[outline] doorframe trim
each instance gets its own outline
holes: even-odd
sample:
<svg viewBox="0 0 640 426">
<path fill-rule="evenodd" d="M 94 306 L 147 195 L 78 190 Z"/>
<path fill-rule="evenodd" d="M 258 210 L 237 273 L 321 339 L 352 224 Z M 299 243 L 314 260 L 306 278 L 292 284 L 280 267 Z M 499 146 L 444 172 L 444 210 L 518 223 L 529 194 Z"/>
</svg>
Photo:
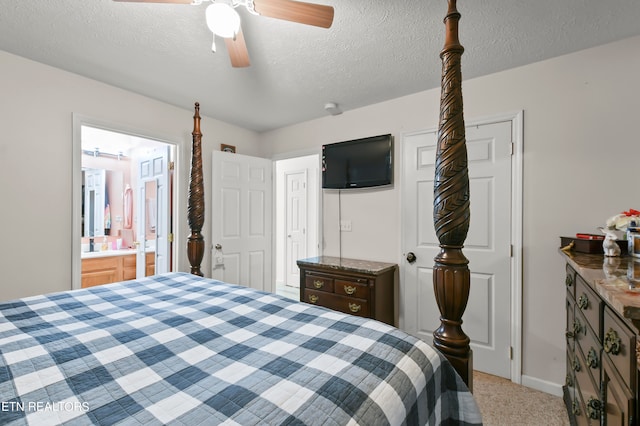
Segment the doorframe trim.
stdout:
<svg viewBox="0 0 640 426">
<path fill-rule="evenodd" d="M 523 187 L 523 110 L 514 112 L 477 117 L 465 123 L 466 126 L 483 125 L 500 122 L 511 121 L 512 139 L 513 152 L 511 158 L 512 173 L 511 178 L 511 242 L 513 249 L 511 260 L 511 344 L 512 349 L 511 368 L 511 382 L 518 384 L 522 384 L 522 334 L 523 330 L 522 315 L 522 287 L 523 267 L 522 263 L 523 253 Z"/>
<path fill-rule="evenodd" d="M 77 225 L 81 223 L 82 196 L 81 192 L 82 172 L 82 163 L 81 126 L 86 126 L 156 141 L 162 143 L 170 145 L 175 167 L 173 178 L 174 203 L 171 207 L 172 221 L 174 225 L 181 222 L 179 215 L 180 191 L 177 183 L 180 179 L 180 149 L 181 143 L 163 136 L 154 134 L 150 131 L 143 131 L 128 126 L 107 121 L 77 113 L 72 113 L 72 183 L 71 246 L 71 289 L 81 289 L 81 234 Z M 181 240 L 180 227 L 173 225 L 174 243 Z M 173 261 L 171 265 L 172 270 L 177 270 L 178 258 L 174 252 Z"/>
<path fill-rule="evenodd" d="M 283 190 L 284 194 L 283 200 L 285 209 L 284 214 L 284 226 L 283 230 L 285 235 L 283 235 L 285 241 L 283 247 L 284 255 L 282 260 L 283 262 L 282 268 L 284 277 L 283 278 L 283 282 L 279 282 L 276 279 L 276 286 L 281 285 L 286 287 L 288 282 L 288 261 L 287 263 L 288 256 L 288 252 L 287 248 L 289 245 L 287 241 L 287 228 L 289 220 L 289 213 L 288 194 L 289 196 L 287 181 L 287 177 L 291 174 L 303 173 L 305 181 L 305 191 L 304 189 L 306 203 L 305 207 L 305 227 L 308 228 L 309 222 L 308 208 L 309 188 L 308 181 L 309 169 L 305 168 L 301 169 L 284 171 L 282 173 L 284 180 L 282 183 L 284 188 Z M 308 240 L 305 240 L 305 252 L 306 254 L 309 245 Z M 309 237 L 307 231 L 305 239 Z"/>
<path fill-rule="evenodd" d="M 272 244 L 272 252 L 276 254 L 276 239 L 275 235 L 276 225 L 277 204 L 275 201 L 275 196 L 277 189 L 276 162 L 284 160 L 317 155 L 318 159 L 318 172 L 317 177 L 319 185 L 321 184 L 321 173 L 322 153 L 320 149 L 313 148 L 280 153 L 271 155 L 273 175 L 273 196 L 274 198 L 272 220 L 273 233 Z M 322 238 L 323 232 L 323 206 L 322 189 L 319 187 L 316 197 L 317 217 L 316 230 L 317 234 L 318 256 L 322 256 L 324 243 Z M 274 287 L 274 294 L 278 283 L 276 279 L 277 278 L 276 265 L 277 260 L 275 255 L 272 260 L 272 280 Z M 307 185 L 307 192 L 309 189 L 309 185 Z"/>
<path fill-rule="evenodd" d="M 510 366 L 511 381 L 518 384 L 522 383 L 522 336 L 523 332 L 522 313 L 523 239 L 523 146 L 524 132 L 523 126 L 524 114 L 523 109 L 519 111 L 476 117 L 470 120 L 465 120 L 465 127 L 490 124 L 509 121 L 512 123 L 511 130 L 511 142 L 513 146 L 513 153 L 511 157 L 511 165 L 512 169 L 511 178 L 511 244 L 513 248 L 513 254 L 511 258 L 511 334 L 510 338 L 512 351 Z M 407 136 L 418 133 L 437 133 L 437 128 L 426 129 L 401 133 L 402 141 Z M 403 261 L 401 271 L 404 280 L 406 265 Z M 404 232 L 400 233 L 404 240 Z M 402 241 L 403 248 L 406 242 Z"/>
</svg>

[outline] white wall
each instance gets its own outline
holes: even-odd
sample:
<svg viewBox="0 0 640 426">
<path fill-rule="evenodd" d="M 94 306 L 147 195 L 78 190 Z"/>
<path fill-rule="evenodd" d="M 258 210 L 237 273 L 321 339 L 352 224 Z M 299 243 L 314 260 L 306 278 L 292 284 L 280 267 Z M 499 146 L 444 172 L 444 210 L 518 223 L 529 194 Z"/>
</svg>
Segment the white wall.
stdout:
<svg viewBox="0 0 640 426">
<path fill-rule="evenodd" d="M 463 86 L 465 117 L 469 119 L 524 110 L 524 187 L 523 310 L 523 383 L 541 388 L 563 384 L 565 375 L 565 351 L 564 264 L 558 252 L 559 236 L 594 231 L 610 216 L 623 210 L 640 206 L 638 170 L 640 143 L 636 125 L 640 111 L 640 37 L 626 40 L 480 78 L 464 81 Z M 390 132 L 396 136 L 396 160 L 400 152 L 401 135 L 407 132 L 436 127 L 439 114 L 439 89 L 427 91 L 333 116 L 298 124 L 261 135 L 262 143 L 271 150 L 264 155 L 277 155 L 288 151 L 313 148 L 326 143 Z M 402 263 L 400 212 L 400 191 L 397 183 L 392 190 L 343 194 L 342 217 L 353 220 L 353 233 L 342 233 L 342 256 Z M 336 254 L 340 233 L 334 232 L 336 217 L 336 201 L 325 195 L 325 254 Z M 401 176 L 400 163 L 396 161 L 395 178 Z M 465 60 L 462 56 L 463 78 Z"/>
<path fill-rule="evenodd" d="M 193 110 L 185 110 L 0 51 L 0 95 L 0 218 L 2 241 L 0 245 L 0 300 L 71 289 L 72 115 L 76 113 L 178 143 L 178 166 L 177 203 L 179 210 L 176 220 L 177 238 L 175 244 L 179 270 L 189 271 L 185 248 L 188 235 L 186 210 Z M 207 117 L 207 105 L 201 105 L 203 144 L 203 162 L 205 186 L 210 185 L 211 173 L 211 151 L 219 149 L 220 143 L 233 143 L 242 154 L 256 155 L 258 151 L 258 134 Z M 207 248 L 202 270 L 210 274 L 210 252 Z M 203 231 L 206 241 L 211 238 L 207 219 Z M 210 204 L 210 193 L 206 191 L 205 207 Z"/>
</svg>

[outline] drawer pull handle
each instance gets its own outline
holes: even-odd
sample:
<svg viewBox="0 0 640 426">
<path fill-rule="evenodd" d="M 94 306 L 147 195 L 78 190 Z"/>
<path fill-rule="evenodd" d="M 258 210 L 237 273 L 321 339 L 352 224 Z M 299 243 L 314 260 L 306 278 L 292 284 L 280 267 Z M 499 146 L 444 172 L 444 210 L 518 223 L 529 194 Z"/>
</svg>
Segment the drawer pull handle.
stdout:
<svg viewBox="0 0 640 426">
<path fill-rule="evenodd" d="M 581 332 L 582 330 L 582 326 L 579 320 L 576 318 L 575 320 L 574 318 L 573 329 L 574 336 L 578 336 Z"/>
<path fill-rule="evenodd" d="M 566 386 L 569 387 L 573 387 L 573 379 L 571 375 L 570 374 L 566 374 L 565 383 Z"/>
<path fill-rule="evenodd" d="M 589 304 L 589 300 L 586 294 L 582 294 L 579 298 L 578 301 L 578 305 L 580 309 L 584 310 L 588 308 Z"/>
<path fill-rule="evenodd" d="M 316 289 L 319 289 L 323 287 L 324 285 L 324 281 L 320 280 L 315 280 L 313 283 L 313 284 Z"/>
<path fill-rule="evenodd" d="M 565 334 L 568 339 L 574 339 L 575 337 L 575 335 L 573 331 L 566 331 L 566 333 Z"/>
<path fill-rule="evenodd" d="M 575 372 L 579 372 L 581 369 L 581 367 L 579 362 L 576 357 L 575 359 L 574 357 L 573 364 L 573 369 Z"/>
<path fill-rule="evenodd" d="M 349 303 L 349 308 L 351 312 L 356 313 L 360 311 L 362 306 L 354 303 Z"/>
<path fill-rule="evenodd" d="M 586 410 L 587 416 L 591 419 L 592 419 L 596 420 L 600 418 L 600 413 L 602 406 L 601 401 L 595 398 L 591 397 L 590 397 L 587 403 Z"/>
<path fill-rule="evenodd" d="M 581 414 L 580 409 L 580 405 L 578 400 L 576 396 L 572 404 L 572 412 L 575 416 L 579 416 Z"/>
<path fill-rule="evenodd" d="M 357 288 L 353 286 L 351 286 L 345 285 L 344 288 L 345 293 L 348 295 L 353 295 L 356 291 Z"/>
<path fill-rule="evenodd" d="M 605 335 L 604 342 L 604 351 L 613 355 L 619 354 L 621 347 L 621 340 L 617 333 L 614 329 L 610 328 Z"/>
<path fill-rule="evenodd" d="M 314 304 L 316 304 L 319 298 L 317 295 L 312 295 L 314 294 L 310 295 L 309 296 L 309 301 Z"/>
<path fill-rule="evenodd" d="M 573 284 L 573 277 L 571 275 L 567 275 L 565 280 L 565 284 L 567 287 L 571 287 Z"/>
<path fill-rule="evenodd" d="M 599 364 L 598 356 L 596 351 L 592 346 L 589 351 L 587 357 L 587 363 L 592 369 L 596 369 L 598 368 Z"/>
</svg>

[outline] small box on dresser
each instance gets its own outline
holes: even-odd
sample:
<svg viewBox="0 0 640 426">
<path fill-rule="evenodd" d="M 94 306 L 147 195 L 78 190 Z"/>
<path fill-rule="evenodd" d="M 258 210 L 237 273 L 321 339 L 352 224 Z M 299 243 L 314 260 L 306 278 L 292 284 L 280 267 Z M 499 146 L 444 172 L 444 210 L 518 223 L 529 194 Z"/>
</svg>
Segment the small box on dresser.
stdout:
<svg viewBox="0 0 640 426">
<path fill-rule="evenodd" d="M 297 260 L 300 271 L 300 300 L 309 303 L 354 315 L 375 319 L 395 326 L 395 279 L 397 268 L 397 264 L 326 256 Z"/>
</svg>

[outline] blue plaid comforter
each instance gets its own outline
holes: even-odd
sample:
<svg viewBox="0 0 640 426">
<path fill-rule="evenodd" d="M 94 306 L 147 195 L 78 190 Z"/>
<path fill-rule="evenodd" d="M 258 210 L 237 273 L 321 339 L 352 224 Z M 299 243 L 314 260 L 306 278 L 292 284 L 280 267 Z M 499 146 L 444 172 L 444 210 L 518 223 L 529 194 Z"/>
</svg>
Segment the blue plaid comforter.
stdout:
<svg viewBox="0 0 640 426">
<path fill-rule="evenodd" d="M 386 324 L 288 300 L 279 296 L 182 273 L 169 273 L 139 280 L 0 303 L 0 424 L 59 424 L 78 425 L 93 424 L 276 425 L 480 424 L 480 413 L 470 393 L 447 361 L 428 345 Z"/>
</svg>

